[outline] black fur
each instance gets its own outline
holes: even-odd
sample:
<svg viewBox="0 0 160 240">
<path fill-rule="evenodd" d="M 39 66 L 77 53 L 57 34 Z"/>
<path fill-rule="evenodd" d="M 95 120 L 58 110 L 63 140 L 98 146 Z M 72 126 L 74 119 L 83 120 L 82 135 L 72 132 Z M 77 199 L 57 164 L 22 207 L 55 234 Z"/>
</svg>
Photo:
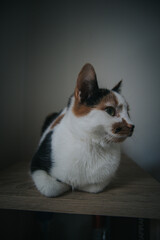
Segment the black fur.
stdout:
<svg viewBox="0 0 160 240">
<path fill-rule="evenodd" d="M 43 134 L 46 129 L 54 120 L 55 119 L 56 119 L 61 112 L 57 113 L 53 113 L 47 117 L 46 118 L 42 127 L 41 136 Z"/>
<path fill-rule="evenodd" d="M 94 107 L 96 105 L 100 103 L 101 99 L 105 96 L 111 92 L 107 89 L 98 89 L 94 94 L 90 96 L 86 99 L 85 98 L 84 104 L 90 107 Z"/>
<path fill-rule="evenodd" d="M 39 147 L 32 160 L 31 165 L 31 173 L 37 170 L 43 170 L 49 173 L 50 170 L 52 166 L 51 155 L 52 154 L 51 143 L 53 131 L 50 131 L 46 136 L 45 138 Z"/>
<path fill-rule="evenodd" d="M 122 80 L 113 88 L 112 87 L 112 91 L 114 91 L 118 93 L 120 93 L 121 92 Z"/>
</svg>

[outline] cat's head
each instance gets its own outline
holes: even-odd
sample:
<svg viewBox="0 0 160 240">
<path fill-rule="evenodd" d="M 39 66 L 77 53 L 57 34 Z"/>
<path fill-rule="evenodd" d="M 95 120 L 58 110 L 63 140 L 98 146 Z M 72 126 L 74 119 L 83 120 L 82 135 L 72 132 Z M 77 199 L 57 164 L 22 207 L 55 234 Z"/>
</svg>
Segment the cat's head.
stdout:
<svg viewBox="0 0 160 240">
<path fill-rule="evenodd" d="M 129 110 L 128 104 L 124 98 L 121 94 L 121 80 L 112 90 L 104 89 L 99 88 L 95 71 L 91 64 L 85 64 L 80 72 L 78 76 L 76 87 L 74 93 L 74 101 L 72 105 L 72 111 L 73 115 L 77 118 L 78 127 L 80 131 L 84 131 L 88 134 L 94 138 L 104 139 L 108 142 L 120 142 L 124 141 L 128 137 L 133 135 L 134 126 L 130 119 Z"/>
</svg>

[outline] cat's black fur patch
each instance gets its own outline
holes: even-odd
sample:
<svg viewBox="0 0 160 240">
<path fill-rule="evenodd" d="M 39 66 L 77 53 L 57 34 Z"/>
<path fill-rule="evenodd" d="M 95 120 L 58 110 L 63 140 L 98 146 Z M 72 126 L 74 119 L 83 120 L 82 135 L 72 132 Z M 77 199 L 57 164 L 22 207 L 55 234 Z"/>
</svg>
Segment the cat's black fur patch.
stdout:
<svg viewBox="0 0 160 240">
<path fill-rule="evenodd" d="M 43 170 L 49 173 L 49 169 L 50 170 L 52 166 L 52 163 L 51 158 L 52 160 L 51 153 L 52 153 L 51 148 L 51 143 L 53 131 L 50 131 L 46 136 L 45 138 L 39 147 L 37 151 L 33 157 L 31 164 L 31 173 L 37 170 Z"/>
<path fill-rule="evenodd" d="M 55 113 L 53 113 L 47 117 L 46 118 L 44 122 L 42 127 L 41 134 L 42 135 L 47 128 L 54 120 L 55 119 L 56 119 L 61 112 L 57 113 L 56 111 Z"/>
<path fill-rule="evenodd" d="M 98 90 L 94 92 L 94 94 L 89 97 L 90 98 L 85 99 L 84 104 L 90 107 L 94 107 L 95 105 L 99 104 L 103 97 L 110 93 L 110 90 L 106 89 L 98 89 Z"/>
</svg>

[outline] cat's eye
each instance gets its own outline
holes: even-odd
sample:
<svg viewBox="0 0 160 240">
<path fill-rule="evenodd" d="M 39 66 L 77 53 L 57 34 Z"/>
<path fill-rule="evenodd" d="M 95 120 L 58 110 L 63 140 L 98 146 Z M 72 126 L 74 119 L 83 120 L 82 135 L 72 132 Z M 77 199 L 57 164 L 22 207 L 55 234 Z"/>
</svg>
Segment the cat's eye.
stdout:
<svg viewBox="0 0 160 240">
<path fill-rule="evenodd" d="M 106 107 L 105 111 L 111 116 L 115 116 L 116 112 L 115 108 L 110 106 L 111 107 Z"/>
</svg>

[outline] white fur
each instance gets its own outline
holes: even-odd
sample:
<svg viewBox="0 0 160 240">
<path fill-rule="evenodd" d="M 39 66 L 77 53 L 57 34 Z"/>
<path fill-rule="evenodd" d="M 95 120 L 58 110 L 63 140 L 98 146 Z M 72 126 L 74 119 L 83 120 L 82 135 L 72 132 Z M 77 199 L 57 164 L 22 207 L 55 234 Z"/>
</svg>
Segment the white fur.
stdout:
<svg viewBox="0 0 160 240">
<path fill-rule="evenodd" d="M 42 170 L 38 170 L 32 173 L 33 182 L 34 181 L 37 188 L 42 194 L 48 197 L 55 197 L 63 193 L 64 192 L 69 190 L 69 186 L 63 183 L 59 182 L 52 176 L 51 176 L 46 172 Z"/>
<path fill-rule="evenodd" d="M 120 112 L 120 117 L 116 119 L 119 121 L 123 120 L 121 119 L 123 118 L 127 123 L 132 125 L 133 123 L 130 118 L 127 112 L 127 104 L 124 98 L 125 97 L 121 97 L 123 96 L 119 94 L 115 92 L 114 93 L 118 101 L 119 105 L 123 105 L 123 108 L 121 114 Z"/>
</svg>

